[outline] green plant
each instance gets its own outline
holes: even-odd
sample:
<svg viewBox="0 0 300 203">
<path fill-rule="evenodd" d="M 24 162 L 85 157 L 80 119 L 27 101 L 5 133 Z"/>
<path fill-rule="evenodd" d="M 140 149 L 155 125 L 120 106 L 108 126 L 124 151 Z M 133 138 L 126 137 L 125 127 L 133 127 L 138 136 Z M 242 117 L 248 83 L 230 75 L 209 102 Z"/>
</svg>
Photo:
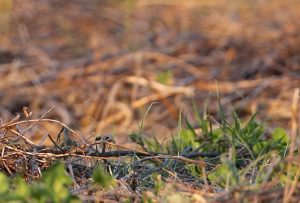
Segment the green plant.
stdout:
<svg viewBox="0 0 300 203">
<path fill-rule="evenodd" d="M 2 173 L 0 173 L 0 179 L 1 183 L 0 188 L 1 199 L 0 202 L 58 202 L 79 202 L 79 199 L 71 193 L 68 187 L 71 186 L 72 182 L 71 178 L 69 177 L 64 169 L 64 166 L 60 163 L 55 163 L 46 171 L 42 175 L 42 179 L 39 181 L 34 181 L 30 183 L 26 183 L 22 178 L 18 176 L 14 178 L 10 179 Z"/>
<path fill-rule="evenodd" d="M 115 180 L 111 175 L 106 172 L 104 168 L 100 165 L 99 165 L 94 169 L 92 177 L 95 182 L 95 183 L 99 184 L 102 188 L 107 189 L 116 185 L 116 181 Z"/>
<path fill-rule="evenodd" d="M 162 72 L 161 72 L 156 75 L 156 81 L 157 81 L 163 84 L 168 84 L 172 83 L 173 76 L 173 72 L 171 70 L 167 70 Z"/>
<path fill-rule="evenodd" d="M 280 128 L 276 128 L 271 134 L 267 134 L 263 124 L 257 122 L 254 115 L 246 122 L 242 122 L 234 111 L 232 113 L 233 122 L 228 122 L 229 119 L 225 117 L 220 107 L 220 123 L 212 123 L 212 119 L 205 110 L 201 116 L 195 109 L 193 117 L 196 118 L 197 126 L 201 129 L 195 129 L 189 119 L 185 118 L 185 125 L 182 124 L 182 115 L 179 116 L 179 128 L 177 136 L 172 136 L 172 138 L 164 143 L 159 142 L 156 138 L 149 138 L 143 137 L 139 134 L 131 134 L 131 139 L 149 152 L 185 156 L 196 152 L 210 154 L 216 154 L 216 157 L 208 157 L 203 159 L 210 165 L 215 165 L 210 169 L 206 169 L 208 181 L 217 186 L 224 189 L 241 185 L 245 186 L 254 183 L 258 185 L 276 176 L 280 176 L 285 168 L 279 165 L 279 161 L 285 157 L 289 142 L 288 136 L 284 129 Z M 197 165 L 184 163 L 171 159 L 164 162 L 163 166 L 168 170 L 175 171 L 196 177 L 203 181 L 203 168 Z M 167 175 L 162 172 L 162 176 Z M 154 182 L 155 189 L 157 184 Z"/>
</svg>

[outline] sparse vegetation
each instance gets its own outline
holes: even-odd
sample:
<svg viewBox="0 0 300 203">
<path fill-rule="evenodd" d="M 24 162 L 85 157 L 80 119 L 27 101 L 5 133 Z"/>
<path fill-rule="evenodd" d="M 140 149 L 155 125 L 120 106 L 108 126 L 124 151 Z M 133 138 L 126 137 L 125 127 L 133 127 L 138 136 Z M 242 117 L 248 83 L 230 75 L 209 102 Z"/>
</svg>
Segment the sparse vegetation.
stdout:
<svg viewBox="0 0 300 203">
<path fill-rule="evenodd" d="M 299 69 L 299 18 L 300 2 L 293 0 L 252 1 L 192 0 L 183 1 L 171 0 L 125 0 L 121 1 L 105 0 L 75 1 L 57 0 L 3 0 L 0 4 L 0 113 L 1 120 L 0 127 L 0 202 L 188 202 L 296 202 L 300 201 L 299 132 Z"/>
<path fill-rule="evenodd" d="M 102 190 L 110 198 L 114 197 L 125 202 L 127 198 L 129 202 L 135 200 L 146 201 L 165 201 L 169 202 L 179 198 L 180 202 L 185 201 L 194 202 L 193 198 L 200 198 L 213 201 L 226 201 L 233 198 L 238 201 L 245 199 L 251 201 L 262 192 L 266 196 L 275 196 L 279 199 L 283 198 L 284 187 L 288 180 L 292 182 L 298 175 L 296 166 L 287 167 L 287 155 L 290 148 L 290 140 L 285 130 L 279 127 L 270 132 L 266 132 L 265 127 L 255 120 L 255 115 L 244 123 L 238 118 L 235 112 L 232 113 L 234 123 L 229 123 L 226 117 L 215 119 L 206 112 L 201 115 L 195 110 L 194 115 L 198 123 L 196 129 L 188 119 L 179 117 L 179 131 L 169 140 L 161 142 L 155 138 L 148 138 L 142 135 L 143 122 L 141 122 L 140 131 L 130 135 L 131 140 L 140 146 L 141 151 L 136 149 L 126 150 L 119 145 L 117 149 L 110 151 L 95 151 L 92 147 L 94 143 L 90 145 L 66 144 L 66 138 L 60 145 L 55 142 L 53 147 L 37 146 L 32 145 L 23 149 L 21 144 L 16 145 L 3 137 L 1 145 L 4 157 L 14 157 L 14 161 L 8 167 L 17 169 L 17 165 L 22 164 L 27 166 L 14 172 L 20 174 L 10 182 L 5 174 L 1 174 L 2 184 L 1 190 L 5 201 L 12 200 L 46 202 L 72 202 L 76 200 L 75 196 L 80 196 L 89 191 L 91 199 L 98 200 L 97 193 Z M 120 190 L 125 188 L 128 194 L 132 193 L 130 197 L 118 197 Z M 62 164 L 51 165 L 53 160 L 62 160 L 69 173 L 69 177 Z M 72 196 L 67 188 L 72 185 L 80 189 L 74 189 Z M 27 186 L 21 177 L 25 177 L 31 183 Z M 185 193 L 190 190 L 189 194 L 177 194 L 184 188 Z M 107 160 L 106 157 L 119 157 L 115 160 Z M 46 171 L 40 175 L 36 174 L 42 169 Z M 41 181 L 34 180 L 41 175 Z M 201 195 L 194 197 L 198 190 Z M 6 166 L 5 158 L 1 163 Z M 116 145 L 110 142 L 105 145 Z"/>
</svg>

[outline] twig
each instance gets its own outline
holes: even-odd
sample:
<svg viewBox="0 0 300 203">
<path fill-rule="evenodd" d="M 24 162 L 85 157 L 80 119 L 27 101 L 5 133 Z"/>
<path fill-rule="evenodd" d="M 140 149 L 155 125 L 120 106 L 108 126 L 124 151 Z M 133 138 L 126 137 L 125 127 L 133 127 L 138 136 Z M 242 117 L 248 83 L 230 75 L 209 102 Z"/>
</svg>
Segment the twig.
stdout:
<svg viewBox="0 0 300 203">
<path fill-rule="evenodd" d="M 58 124 L 66 128 L 71 132 L 75 134 L 76 136 L 80 138 L 83 144 L 87 144 L 85 140 L 75 131 L 69 127 L 65 124 L 59 121 L 52 119 L 48 119 L 42 118 L 44 119 L 34 119 L 19 121 L 7 124 L 4 125 L 0 127 L 0 129 L 14 126 L 20 124 L 30 122 L 50 122 Z"/>
<path fill-rule="evenodd" d="M 41 116 L 41 118 L 40 118 L 28 127 L 24 129 L 21 133 L 22 135 L 33 127 L 41 120 L 45 118 L 45 116 L 55 107 L 51 107 L 46 113 Z M 26 122 L 28 121 L 27 119 Z"/>
<path fill-rule="evenodd" d="M 56 147 L 62 151 L 64 150 L 54 141 L 52 137 L 48 134 L 48 136 L 50 140 Z"/>
<path fill-rule="evenodd" d="M 33 142 L 26 138 L 23 134 L 16 131 L 17 130 L 9 129 L 11 132 L 15 133 L 15 134 L 23 139 L 25 143 L 31 146 L 36 146 Z"/>
</svg>

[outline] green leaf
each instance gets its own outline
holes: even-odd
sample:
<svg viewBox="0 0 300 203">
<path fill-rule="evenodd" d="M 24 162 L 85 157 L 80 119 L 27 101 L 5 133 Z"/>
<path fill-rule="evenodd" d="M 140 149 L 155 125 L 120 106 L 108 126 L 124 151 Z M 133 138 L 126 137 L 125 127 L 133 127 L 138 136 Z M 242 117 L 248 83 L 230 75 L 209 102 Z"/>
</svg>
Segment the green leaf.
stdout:
<svg viewBox="0 0 300 203">
<path fill-rule="evenodd" d="M 166 71 L 159 73 L 156 75 L 156 81 L 163 84 L 171 84 L 172 82 L 173 74 L 171 70 L 166 70 Z"/>
<path fill-rule="evenodd" d="M 237 168 L 236 168 L 231 160 L 225 159 L 224 159 L 222 164 L 220 165 L 209 174 L 208 177 L 210 180 L 223 186 L 224 187 L 226 183 L 227 178 L 229 177 L 229 181 L 230 185 L 237 185 L 239 182 L 239 177 Z"/>
<path fill-rule="evenodd" d="M 92 177 L 94 181 L 105 189 L 107 189 L 111 186 L 115 186 L 116 184 L 116 182 L 114 178 L 104 170 L 102 166 L 99 165 L 94 169 Z"/>
<path fill-rule="evenodd" d="M 23 179 L 19 176 L 14 179 L 13 180 L 13 185 L 17 186 L 16 187 L 16 189 L 14 191 L 14 195 L 17 196 L 24 198 L 22 199 L 26 199 L 30 198 L 31 193 L 30 192 L 30 188 Z"/>
<path fill-rule="evenodd" d="M 195 142 L 195 134 L 192 130 L 188 129 L 182 129 L 180 133 L 180 137 L 183 149 L 182 147 L 181 151 L 182 150 L 186 147 L 190 146 L 194 149 L 200 145 L 198 142 Z"/>
<path fill-rule="evenodd" d="M 286 143 L 286 145 L 289 141 L 289 138 L 286 132 L 283 128 L 275 128 L 272 134 L 272 137 L 274 141 L 284 143 L 282 144 Z"/>
<path fill-rule="evenodd" d="M 193 164 L 190 164 L 186 165 L 186 167 L 193 176 L 197 177 L 201 176 L 202 172 L 199 166 L 197 166 Z"/>
<path fill-rule="evenodd" d="M 163 189 L 164 184 L 161 178 L 161 175 L 157 173 L 153 173 L 155 174 L 152 174 L 152 178 L 154 181 L 155 189 L 155 193 L 158 194 L 161 189 L 162 187 Z"/>
<path fill-rule="evenodd" d="M 135 143 L 143 147 L 145 146 L 144 140 L 143 139 L 141 135 L 136 133 L 131 133 L 129 136 L 130 140 Z"/>
<path fill-rule="evenodd" d="M 261 141 L 257 142 L 257 143 L 253 145 L 253 151 L 256 156 L 259 156 L 264 153 L 268 151 L 267 149 L 270 147 L 270 143 L 266 141 Z"/>
<path fill-rule="evenodd" d="M 62 163 L 56 162 L 58 163 L 53 164 L 48 170 L 43 173 L 43 176 L 42 181 L 45 185 L 45 191 L 49 191 L 50 196 L 54 202 L 60 202 L 65 201 L 71 198 L 72 196 L 68 188 L 72 183 L 72 180 L 67 174 Z M 44 191 L 42 187 L 42 191 Z"/>
<path fill-rule="evenodd" d="M 9 188 L 9 183 L 8 179 L 6 175 L 2 173 L 0 173 L 0 184 L 1 182 L 0 187 L 0 194 L 3 194 L 7 192 Z"/>
</svg>

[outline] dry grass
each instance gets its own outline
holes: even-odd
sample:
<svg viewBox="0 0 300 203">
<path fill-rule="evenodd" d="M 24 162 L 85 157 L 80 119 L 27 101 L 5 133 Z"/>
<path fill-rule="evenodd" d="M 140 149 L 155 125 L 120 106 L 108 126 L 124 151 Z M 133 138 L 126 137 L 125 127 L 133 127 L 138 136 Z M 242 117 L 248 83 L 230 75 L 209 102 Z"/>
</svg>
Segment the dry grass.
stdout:
<svg viewBox="0 0 300 203">
<path fill-rule="evenodd" d="M 200 107 L 205 106 L 205 101 L 209 98 L 208 112 L 212 117 L 218 114 L 218 99 L 216 80 L 218 84 L 225 116 L 229 115 L 234 107 L 241 118 L 248 119 L 256 111 L 258 120 L 266 122 L 270 131 L 275 127 L 289 128 L 292 142 L 296 146 L 291 146 L 288 159 L 295 159 L 294 150 L 298 147 L 299 121 L 297 90 L 300 86 L 299 29 L 300 31 L 299 14 L 300 4 L 297 0 L 279 1 L 234 1 L 228 2 L 219 0 L 207 1 L 146 1 L 116 1 L 92 0 L 87 3 L 83 0 L 65 1 L 5 0 L 0 5 L 0 21 L 2 26 L 0 30 L 0 110 L 2 121 L 2 155 L 12 160 L 20 160 L 24 164 L 30 166 L 25 174 L 37 176 L 38 171 L 30 171 L 34 166 L 24 161 L 36 147 L 50 154 L 35 154 L 40 161 L 36 162 L 41 169 L 47 168 L 53 159 L 62 159 L 66 156 L 70 156 L 73 152 L 55 152 L 55 142 L 63 125 L 70 132 L 70 136 L 85 147 L 76 150 L 83 153 L 79 156 L 87 156 L 86 151 L 98 135 L 113 134 L 119 146 L 135 149 L 136 145 L 128 140 L 128 135 L 139 130 L 139 124 L 147 113 L 142 132 L 149 137 L 155 137 L 160 140 L 169 139 L 174 131 L 178 130 L 179 112 L 193 112 L 192 100 Z M 270 186 L 266 184 L 266 189 L 253 194 L 246 189 L 236 194 L 236 189 L 217 194 L 209 189 L 198 190 L 188 189 L 190 196 L 197 195 L 208 197 L 213 196 L 234 197 L 238 201 L 247 196 L 252 201 L 264 201 L 263 197 L 272 198 L 277 195 L 288 203 L 298 183 L 292 182 L 287 184 L 285 192 L 270 192 Z M 126 181 L 120 180 L 120 187 L 108 195 L 117 194 L 134 197 L 135 195 Z M 4 163 L 5 171 L 11 174 L 18 170 L 14 163 Z M 11 145 L 12 140 L 6 140 L 6 136 L 22 140 L 21 148 Z M 179 185 L 169 190 L 179 190 L 184 193 L 186 189 Z M 148 113 L 148 106 L 155 103 Z M 25 105 L 30 110 L 22 110 Z"/>
</svg>

